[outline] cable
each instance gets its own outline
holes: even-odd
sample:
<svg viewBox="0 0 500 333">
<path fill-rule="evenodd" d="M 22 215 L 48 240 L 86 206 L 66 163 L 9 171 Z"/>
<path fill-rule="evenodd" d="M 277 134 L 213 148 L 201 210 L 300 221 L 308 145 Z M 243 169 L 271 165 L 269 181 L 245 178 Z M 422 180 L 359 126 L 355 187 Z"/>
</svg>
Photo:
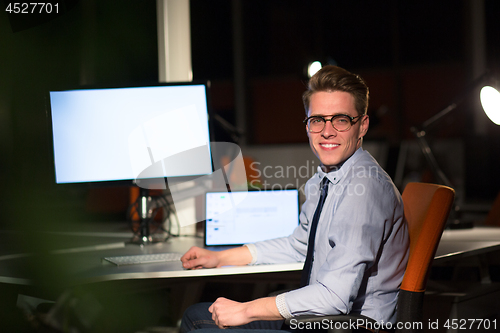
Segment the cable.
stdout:
<svg viewBox="0 0 500 333">
<path fill-rule="evenodd" d="M 134 220 L 133 216 L 137 213 L 140 217 L 140 202 L 141 198 L 139 197 L 132 203 L 129 206 L 127 210 L 127 219 L 129 222 L 129 227 L 135 236 L 139 236 L 140 232 L 145 225 L 150 225 L 150 236 L 163 231 L 166 235 L 165 241 L 172 237 L 180 237 L 180 223 L 177 215 L 173 207 L 173 203 L 168 200 L 168 196 L 164 195 L 161 196 L 151 196 L 150 199 L 148 217 L 147 219 Z M 171 218 L 174 217 L 178 232 L 174 234 L 172 231 L 172 226 L 175 221 Z M 162 211 L 164 212 L 164 217 L 161 221 L 157 221 L 157 218 Z M 167 225 L 167 228 L 163 227 Z"/>
</svg>

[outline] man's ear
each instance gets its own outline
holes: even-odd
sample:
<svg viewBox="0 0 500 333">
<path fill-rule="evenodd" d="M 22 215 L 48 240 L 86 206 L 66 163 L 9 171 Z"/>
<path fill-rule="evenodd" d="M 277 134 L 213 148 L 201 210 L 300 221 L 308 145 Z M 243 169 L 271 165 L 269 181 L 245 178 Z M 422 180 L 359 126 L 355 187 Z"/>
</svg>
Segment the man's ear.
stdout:
<svg viewBox="0 0 500 333">
<path fill-rule="evenodd" d="M 368 115 L 364 115 L 362 118 L 360 126 L 359 138 L 361 138 L 365 136 L 368 130 L 369 126 L 369 117 Z"/>
</svg>

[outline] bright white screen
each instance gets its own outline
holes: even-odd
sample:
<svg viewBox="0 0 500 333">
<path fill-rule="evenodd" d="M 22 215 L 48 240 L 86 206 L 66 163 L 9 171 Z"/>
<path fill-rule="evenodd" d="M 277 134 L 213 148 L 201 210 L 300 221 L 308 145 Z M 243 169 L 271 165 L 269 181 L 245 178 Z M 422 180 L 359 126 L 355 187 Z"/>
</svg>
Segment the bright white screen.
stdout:
<svg viewBox="0 0 500 333">
<path fill-rule="evenodd" d="M 295 188 L 288 190 L 264 191 L 232 192 L 210 192 L 206 194 L 206 216 L 205 239 L 206 245 L 224 245 L 253 243 L 259 241 L 281 237 L 289 236 L 298 225 L 299 210 L 298 205 L 298 192 Z"/>
<path fill-rule="evenodd" d="M 141 179 L 145 173 L 149 177 L 169 177 L 211 174 L 212 170 L 206 98 L 206 90 L 204 85 L 175 85 L 150 87 L 77 90 L 50 92 L 55 166 L 57 183 L 68 183 Z M 173 158 L 174 164 L 168 162 L 170 157 L 191 151 L 201 151 L 206 151 L 206 154 L 187 154 L 188 158 Z M 160 165 L 160 175 L 143 171 L 154 165 Z"/>
</svg>

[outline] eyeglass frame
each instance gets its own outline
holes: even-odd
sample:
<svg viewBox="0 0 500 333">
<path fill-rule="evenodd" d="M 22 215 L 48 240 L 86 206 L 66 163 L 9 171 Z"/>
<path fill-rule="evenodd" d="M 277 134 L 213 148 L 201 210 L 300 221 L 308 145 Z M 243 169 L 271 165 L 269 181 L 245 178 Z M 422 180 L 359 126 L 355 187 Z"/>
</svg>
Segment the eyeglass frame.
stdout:
<svg viewBox="0 0 500 333">
<path fill-rule="evenodd" d="M 351 129 L 353 125 L 355 125 L 359 120 L 355 122 L 353 122 L 354 119 L 359 118 L 365 116 L 365 114 L 354 117 L 350 116 L 346 114 L 338 114 L 331 116 L 331 118 L 327 120 L 324 116 L 316 115 L 308 117 L 306 117 L 303 121 L 304 125 L 305 123 L 308 131 L 308 132 L 313 133 L 319 133 L 323 131 L 325 129 L 327 121 L 330 121 L 334 129 L 339 132 L 345 132 Z M 333 124 L 333 119 L 339 117 L 342 116 L 347 117 L 350 121 L 350 127 L 344 130 L 338 130 Z M 320 131 L 316 132 L 312 132 L 309 128 L 308 124 L 307 122 L 312 118 L 319 118 L 323 119 L 324 123 L 323 127 Z"/>
</svg>

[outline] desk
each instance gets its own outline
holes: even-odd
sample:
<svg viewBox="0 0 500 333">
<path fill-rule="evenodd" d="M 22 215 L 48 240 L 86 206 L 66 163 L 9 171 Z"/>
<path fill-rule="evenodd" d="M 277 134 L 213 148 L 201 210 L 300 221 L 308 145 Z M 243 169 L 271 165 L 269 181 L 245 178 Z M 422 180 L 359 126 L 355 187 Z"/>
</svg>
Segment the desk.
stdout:
<svg viewBox="0 0 500 333">
<path fill-rule="evenodd" d="M 105 303 L 106 309 L 119 309 L 121 317 L 134 317 L 134 307 L 141 306 L 143 311 L 158 311 L 163 305 L 159 299 L 165 297 L 158 292 L 168 285 L 176 294 L 169 296 L 179 299 L 174 316 L 178 316 L 186 306 L 195 301 L 205 282 L 223 279 L 228 282 L 239 282 L 245 277 L 252 282 L 264 281 L 270 277 L 274 279 L 298 279 L 302 266 L 301 262 L 275 265 L 263 265 L 194 270 L 184 270 L 179 262 L 124 266 L 117 266 L 101 261 L 102 257 L 109 256 L 166 252 L 184 252 L 194 245 L 201 246 L 203 241 L 199 238 L 183 237 L 172 239 L 167 242 L 142 247 L 126 243 L 132 236 L 126 229 L 115 232 L 93 231 L 36 234 L 37 238 L 48 238 L 44 241 L 51 244 L 45 250 L 46 254 L 28 254 L 16 252 L 15 232 L 0 232 L 0 240 L 8 239 L 8 242 L 0 242 L 0 287 L 8 285 L 10 299 L 4 297 L 3 304 L 15 304 L 15 297 L 20 293 L 55 300 L 55 295 L 72 286 L 84 286 L 90 293 L 101 297 L 99 301 L 111 299 L 110 303 Z M 436 264 L 449 262 L 453 260 L 500 250 L 500 228 L 476 228 L 465 230 L 445 230 L 435 257 Z M 138 300 L 138 295 L 146 289 L 157 295 L 157 299 Z M 185 289 L 191 293 L 192 298 L 184 296 Z M 50 291 L 44 296 L 46 286 Z M 128 291 L 129 295 L 121 296 Z"/>
<path fill-rule="evenodd" d="M 126 243 L 131 237 L 130 233 L 122 231 L 117 233 L 106 233 L 102 232 L 90 233 L 52 233 L 50 237 L 66 239 L 57 249 L 50 249 L 50 254 L 43 256 L 44 260 L 50 259 L 55 261 L 55 265 L 64 271 L 67 278 L 74 284 L 133 279 L 181 278 L 286 272 L 298 271 L 302 269 L 302 263 L 292 263 L 272 265 L 263 265 L 195 270 L 184 270 L 179 262 L 172 262 L 141 265 L 119 266 L 103 263 L 101 258 L 107 256 L 170 252 L 185 252 L 192 246 L 202 246 L 202 239 L 192 237 L 181 237 L 172 239 L 167 242 L 144 246 L 140 246 Z M 458 230 L 445 230 L 435 256 L 436 264 L 495 251 L 500 249 L 500 228 L 488 227 L 477 227 L 472 229 Z M 33 261 L 33 255 L 16 253 L 11 251 L 0 256 L 0 283 L 27 285 L 33 284 L 32 271 L 25 269 Z M 10 234 L 0 233 L 0 237 L 4 238 Z"/>
<path fill-rule="evenodd" d="M 23 285 L 29 286 L 35 283 L 32 274 L 37 272 L 27 269 L 36 260 L 41 260 L 43 264 L 51 263 L 48 267 L 58 267 L 59 274 L 62 271 L 72 284 L 81 284 L 130 279 L 186 278 L 193 277 L 217 276 L 301 271 L 303 263 L 290 263 L 271 265 L 238 266 L 196 270 L 184 270 L 180 262 L 149 263 L 151 264 L 117 266 L 102 260 L 103 257 L 114 256 L 157 253 L 170 252 L 177 252 L 184 253 L 192 246 L 203 246 L 203 242 L 200 238 L 190 237 L 183 237 L 171 239 L 164 243 L 159 243 L 143 246 L 128 243 L 128 239 L 116 242 L 116 239 L 100 236 L 92 241 L 101 243 L 97 245 L 87 245 L 79 247 L 53 250 L 46 254 L 24 254 L 16 253 L 0 255 L 0 283 Z"/>
<path fill-rule="evenodd" d="M 476 256 L 479 255 L 500 250 L 500 228 L 496 227 L 476 227 L 471 229 L 449 230 L 444 231 L 434 259 L 436 263 L 440 263 L 451 260 L 457 260 L 466 257 Z"/>
<path fill-rule="evenodd" d="M 196 270 L 184 270 L 179 262 L 172 262 L 138 265 L 118 266 L 102 261 L 103 257 L 110 256 L 168 252 L 185 252 L 193 245 L 202 246 L 202 238 L 184 237 L 174 238 L 166 242 L 143 246 L 128 243 L 132 233 L 122 230 L 106 232 L 96 230 L 96 232 L 83 231 L 79 232 L 37 233 L 33 235 L 20 234 L 15 232 L 0 232 L 0 308 L 5 307 L 14 308 L 19 294 L 54 301 L 61 295 L 80 304 L 88 303 L 90 308 L 100 308 L 106 313 L 102 318 L 124 318 L 123 322 L 113 323 L 113 328 L 107 331 L 127 331 L 123 328 L 136 327 L 143 328 L 146 323 L 156 322 L 158 318 L 168 313 L 169 321 L 175 324 L 186 307 L 198 301 L 206 283 L 229 283 L 236 288 L 241 283 L 247 283 L 245 292 L 251 296 L 264 293 L 269 281 L 299 281 L 302 264 L 298 263 L 275 265 L 265 265 Z M 43 251 L 34 251 L 30 253 L 19 252 L 20 244 L 43 239 Z M 154 319 L 142 318 L 147 314 Z M 29 250 L 38 248 L 30 244 Z M 86 298 L 80 302 L 78 297 Z M 136 322 L 130 323 L 134 317 Z"/>
<path fill-rule="evenodd" d="M 81 254 L 81 261 L 84 265 L 80 266 L 81 271 L 78 277 L 79 281 L 83 283 L 89 283 L 118 280 L 131 279 L 166 278 L 182 278 L 250 274 L 301 271 L 303 263 L 290 263 L 269 265 L 237 266 L 208 269 L 190 270 L 183 269 L 180 262 L 175 262 L 155 263 L 140 265 L 132 265 L 116 266 L 102 261 L 101 258 L 105 256 L 113 256 L 148 253 L 177 252 L 184 253 L 192 246 L 203 246 L 202 240 L 198 238 L 188 237 L 182 237 L 170 240 L 166 243 L 160 243 L 146 246 L 141 248 L 140 246 L 129 244 L 122 248 L 96 252 L 89 254 Z M 76 255 L 70 254 L 73 259 Z"/>
<path fill-rule="evenodd" d="M 496 283 L 492 282 L 490 276 L 490 265 L 496 264 L 500 248 L 500 227 L 476 227 L 471 229 L 445 230 L 442 236 L 434 261 L 433 267 L 435 276 L 428 281 L 426 296 L 424 300 L 424 317 L 431 322 L 451 320 L 481 319 L 498 320 L 500 304 L 500 286 Z M 428 332 L 438 333 L 446 331 L 441 326 L 441 330 L 428 330 Z M 449 329 L 448 333 L 461 331 Z"/>
</svg>

